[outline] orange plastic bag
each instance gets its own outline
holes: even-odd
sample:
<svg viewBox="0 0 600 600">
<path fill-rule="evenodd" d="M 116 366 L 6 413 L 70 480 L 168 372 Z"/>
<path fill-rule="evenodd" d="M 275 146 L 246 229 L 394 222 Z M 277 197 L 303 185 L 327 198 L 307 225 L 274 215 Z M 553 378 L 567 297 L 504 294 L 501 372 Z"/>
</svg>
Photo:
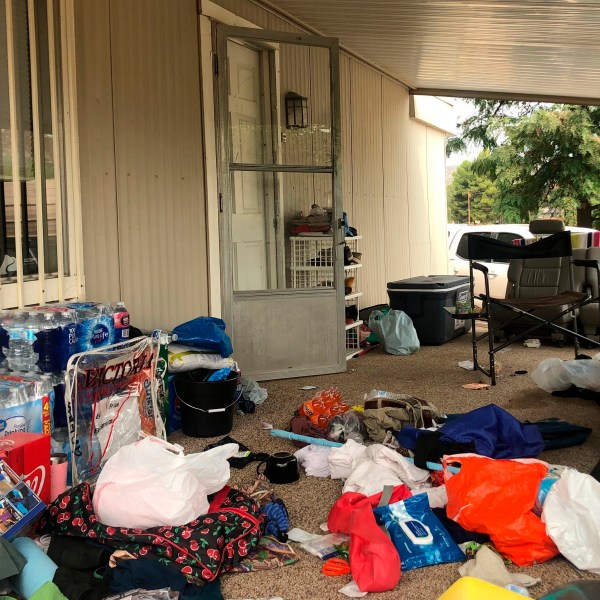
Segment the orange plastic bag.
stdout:
<svg viewBox="0 0 600 600">
<path fill-rule="evenodd" d="M 448 498 L 447 515 L 467 530 L 488 534 L 499 552 L 519 566 L 528 566 L 546 561 L 558 555 L 558 549 L 546 533 L 544 524 L 531 510 L 535 503 L 540 483 L 549 469 L 545 463 L 532 459 L 498 460 L 476 455 L 464 454 L 444 457 L 443 464 Z M 460 471 L 453 476 L 449 471 L 447 465 L 460 465 Z"/>
</svg>

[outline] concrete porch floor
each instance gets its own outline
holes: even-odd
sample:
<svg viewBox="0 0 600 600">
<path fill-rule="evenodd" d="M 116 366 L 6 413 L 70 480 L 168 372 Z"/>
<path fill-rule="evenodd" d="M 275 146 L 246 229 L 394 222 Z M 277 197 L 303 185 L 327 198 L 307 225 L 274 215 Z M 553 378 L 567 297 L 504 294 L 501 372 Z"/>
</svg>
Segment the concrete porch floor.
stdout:
<svg viewBox="0 0 600 600">
<path fill-rule="evenodd" d="M 522 421 L 556 417 L 594 429 L 584 445 L 542 453 L 539 458 L 554 464 L 568 465 L 588 474 L 600 457 L 600 405 L 590 400 L 554 397 L 537 387 L 529 375 L 512 375 L 517 370 L 533 371 L 543 358 L 573 359 L 573 348 L 568 346 L 561 348 L 543 344 L 538 350 L 515 343 L 497 357 L 503 368 L 497 385 L 486 390 L 473 391 L 461 387 L 465 383 L 487 381 L 481 374 L 459 368 L 457 362 L 471 358 L 470 335 L 464 335 L 441 346 L 423 347 L 414 355 L 405 357 L 387 355 L 381 347 L 348 362 L 348 372 L 341 374 L 266 382 L 260 384 L 269 391 L 269 399 L 252 415 L 236 415 L 231 435 L 257 452 L 295 451 L 290 441 L 272 437 L 260 428 L 261 422 L 270 422 L 277 428 L 285 429 L 297 407 L 314 393 L 298 389 L 309 384 L 323 387 L 336 386 L 348 404 L 362 403 L 364 394 L 373 388 L 411 394 L 432 402 L 446 413 L 465 412 L 490 403 L 496 403 Z M 332 578 L 320 573 L 321 561 L 297 548 L 300 561 L 294 565 L 270 571 L 222 576 L 222 589 L 226 599 L 281 597 L 285 600 L 304 600 L 311 597 L 320 600 L 344 598 L 337 591 L 350 580 L 349 576 Z M 303 473 L 297 483 L 275 487 L 289 510 L 292 525 L 319 534 L 319 525 L 325 522 L 330 508 L 341 493 L 342 481 L 309 477 Z M 404 573 L 396 589 L 376 596 L 382 600 L 401 598 L 405 600 L 436 600 L 458 577 L 458 563 L 423 568 Z M 537 598 L 556 587 L 578 579 L 594 579 L 595 575 L 580 571 L 560 556 L 544 564 L 529 568 L 515 569 L 542 579 L 542 583 L 531 589 L 531 596 Z M 190 438 L 178 432 L 169 439 L 182 444 L 188 452 L 198 451 L 214 440 Z M 254 481 L 256 462 L 240 470 L 232 469 L 232 486 Z"/>
</svg>

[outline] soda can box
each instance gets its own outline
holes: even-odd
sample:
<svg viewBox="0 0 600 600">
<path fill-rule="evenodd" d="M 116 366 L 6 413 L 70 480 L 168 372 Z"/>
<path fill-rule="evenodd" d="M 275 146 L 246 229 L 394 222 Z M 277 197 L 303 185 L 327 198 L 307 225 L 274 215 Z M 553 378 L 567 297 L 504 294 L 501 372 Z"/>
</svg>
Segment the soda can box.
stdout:
<svg viewBox="0 0 600 600">
<path fill-rule="evenodd" d="M 0 439 L 0 457 L 31 489 L 43 502 L 48 502 L 50 493 L 50 461 L 51 447 L 49 435 L 33 433 L 13 433 Z"/>
<path fill-rule="evenodd" d="M 0 535 L 7 540 L 11 540 L 19 535 L 26 533 L 33 525 L 44 511 L 46 506 L 33 490 L 2 460 L 0 460 Z"/>
</svg>

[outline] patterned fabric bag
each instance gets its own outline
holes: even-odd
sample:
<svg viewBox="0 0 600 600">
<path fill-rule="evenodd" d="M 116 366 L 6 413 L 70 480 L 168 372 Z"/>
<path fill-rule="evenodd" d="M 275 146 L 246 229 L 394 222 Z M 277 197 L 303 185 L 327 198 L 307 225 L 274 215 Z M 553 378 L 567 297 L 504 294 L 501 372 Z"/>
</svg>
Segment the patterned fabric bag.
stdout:
<svg viewBox="0 0 600 600">
<path fill-rule="evenodd" d="M 93 510 L 90 486 L 85 482 L 62 494 L 47 509 L 40 523 L 39 532 L 92 538 L 118 549 L 126 550 L 136 557 L 154 558 L 164 564 L 177 565 L 189 579 L 212 581 L 221 573 L 229 570 L 241 561 L 258 542 L 263 524 L 257 503 L 247 495 L 235 489 L 230 490 L 218 510 L 201 516 L 185 525 L 156 527 L 145 530 L 109 527 L 99 522 Z"/>
</svg>

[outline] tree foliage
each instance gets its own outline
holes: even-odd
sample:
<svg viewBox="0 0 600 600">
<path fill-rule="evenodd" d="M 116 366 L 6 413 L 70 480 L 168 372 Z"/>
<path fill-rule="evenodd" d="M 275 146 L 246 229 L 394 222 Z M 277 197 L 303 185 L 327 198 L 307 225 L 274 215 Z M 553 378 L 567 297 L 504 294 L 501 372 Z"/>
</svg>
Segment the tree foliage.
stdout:
<svg viewBox="0 0 600 600">
<path fill-rule="evenodd" d="M 457 152 L 464 152 L 471 146 L 479 147 L 490 150 L 496 148 L 504 136 L 504 128 L 519 121 L 521 117 L 530 115 L 542 105 L 537 103 L 500 100 L 468 99 L 464 101 L 473 106 L 473 114 L 457 124 L 460 131 L 460 135 L 450 138 L 447 143 L 446 150 L 447 156 Z"/>
<path fill-rule="evenodd" d="M 478 156 L 472 167 L 475 172 L 492 180 L 497 188 L 497 197 L 494 207 L 495 214 L 504 222 L 524 222 L 536 217 L 539 213 L 562 216 L 568 224 L 591 227 L 600 224 L 600 108 L 568 105 L 533 105 L 495 101 L 475 101 L 476 114 L 465 120 L 459 142 L 450 144 L 450 152 L 464 144 L 477 144 L 490 150 Z"/>
<path fill-rule="evenodd" d="M 474 172 L 472 161 L 465 161 L 458 166 L 453 175 L 453 179 L 448 189 L 448 221 L 456 223 L 480 223 L 484 224 L 495 223 L 500 215 L 495 212 L 495 207 L 497 203 L 497 189 L 492 181 L 487 175 Z M 470 218 L 469 213 L 468 203 L 470 203 Z"/>
</svg>

